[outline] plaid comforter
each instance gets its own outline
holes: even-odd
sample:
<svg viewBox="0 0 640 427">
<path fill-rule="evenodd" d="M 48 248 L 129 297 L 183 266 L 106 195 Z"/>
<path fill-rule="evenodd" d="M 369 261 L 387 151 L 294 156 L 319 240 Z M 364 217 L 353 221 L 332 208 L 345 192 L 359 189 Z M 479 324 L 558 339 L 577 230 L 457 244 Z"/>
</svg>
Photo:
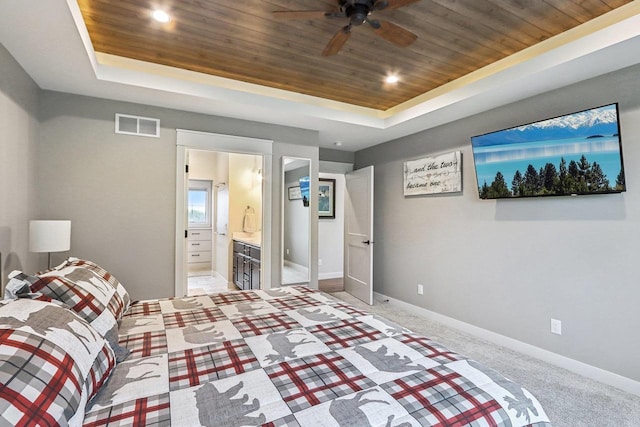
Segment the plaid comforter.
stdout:
<svg viewBox="0 0 640 427">
<path fill-rule="evenodd" d="M 273 290 L 230 292 L 212 295 L 140 302 L 131 306 L 120 326 L 120 344 L 132 351 L 127 360 L 117 365 L 108 382 L 91 403 L 83 423 L 88 426 L 121 425 L 224 426 L 260 425 L 277 426 L 524 426 L 549 427 L 547 415 L 529 392 L 495 372 L 389 321 L 304 287 L 286 287 Z"/>
</svg>

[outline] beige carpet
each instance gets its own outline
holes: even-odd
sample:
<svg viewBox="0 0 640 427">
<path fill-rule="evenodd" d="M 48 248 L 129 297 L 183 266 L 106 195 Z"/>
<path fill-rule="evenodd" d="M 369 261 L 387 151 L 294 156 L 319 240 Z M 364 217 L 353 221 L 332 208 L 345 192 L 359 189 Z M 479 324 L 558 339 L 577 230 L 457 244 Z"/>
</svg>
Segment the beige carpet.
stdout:
<svg viewBox="0 0 640 427">
<path fill-rule="evenodd" d="M 515 351 L 498 346 L 465 333 L 402 310 L 390 303 L 377 303 L 373 306 L 366 305 L 345 292 L 337 292 L 330 295 L 384 317 L 412 330 L 428 337 L 465 356 L 476 360 L 498 371 L 508 378 L 522 385 L 538 398 L 555 427 L 640 427 L 640 397 L 603 384 Z"/>
</svg>

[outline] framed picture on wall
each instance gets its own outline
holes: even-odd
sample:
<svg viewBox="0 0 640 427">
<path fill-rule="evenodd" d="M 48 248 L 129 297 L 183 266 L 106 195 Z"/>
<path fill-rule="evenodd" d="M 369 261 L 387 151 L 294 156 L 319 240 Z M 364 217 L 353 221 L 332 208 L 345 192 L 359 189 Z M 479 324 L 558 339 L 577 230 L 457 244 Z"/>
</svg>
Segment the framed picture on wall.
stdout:
<svg viewBox="0 0 640 427">
<path fill-rule="evenodd" d="M 302 197 L 301 190 L 299 186 L 296 186 L 292 187 L 288 187 L 288 200 L 298 200 L 302 199 Z"/>
<path fill-rule="evenodd" d="M 335 218 L 335 187 L 336 179 L 331 179 L 319 178 L 319 209 L 318 207 L 319 218 L 327 218 L 331 219 Z"/>
<path fill-rule="evenodd" d="M 435 157 L 430 157 L 414 160 L 404 162 L 404 196 L 411 196 L 444 193 L 462 192 L 462 156 L 461 151 L 454 151 Z"/>
</svg>

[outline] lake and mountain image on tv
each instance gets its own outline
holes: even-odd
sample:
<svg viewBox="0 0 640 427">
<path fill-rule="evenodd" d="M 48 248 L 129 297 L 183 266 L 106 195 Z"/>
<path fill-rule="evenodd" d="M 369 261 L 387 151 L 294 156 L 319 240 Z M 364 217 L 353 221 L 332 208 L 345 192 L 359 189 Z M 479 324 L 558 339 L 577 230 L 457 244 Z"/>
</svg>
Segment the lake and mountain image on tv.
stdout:
<svg viewBox="0 0 640 427">
<path fill-rule="evenodd" d="M 471 137 L 479 194 L 481 199 L 488 199 L 586 194 L 618 193 L 626 191 L 618 115 L 618 104 L 612 104 L 478 136 Z"/>
</svg>

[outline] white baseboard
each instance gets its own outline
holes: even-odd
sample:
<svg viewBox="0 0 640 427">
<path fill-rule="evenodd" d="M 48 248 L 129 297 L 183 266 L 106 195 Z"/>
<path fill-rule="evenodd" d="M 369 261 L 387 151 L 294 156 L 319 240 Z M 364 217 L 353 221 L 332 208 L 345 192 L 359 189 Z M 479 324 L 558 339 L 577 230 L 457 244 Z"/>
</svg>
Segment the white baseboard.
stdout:
<svg viewBox="0 0 640 427">
<path fill-rule="evenodd" d="M 334 279 L 339 278 L 343 278 L 344 275 L 342 271 L 340 272 L 339 272 L 319 273 L 318 278 L 320 280 Z"/>
<path fill-rule="evenodd" d="M 533 357 L 583 376 L 640 396 L 640 382 L 631 379 L 614 373 L 567 357 L 499 334 L 447 316 L 387 296 L 374 291 L 374 299 L 380 302 L 384 301 L 445 325 L 468 333 L 491 342 Z"/>
<path fill-rule="evenodd" d="M 285 259 L 284 261 L 283 259 L 283 264 L 287 267 L 289 267 L 298 270 L 308 270 L 308 267 L 295 263 L 292 261 Z"/>
</svg>

